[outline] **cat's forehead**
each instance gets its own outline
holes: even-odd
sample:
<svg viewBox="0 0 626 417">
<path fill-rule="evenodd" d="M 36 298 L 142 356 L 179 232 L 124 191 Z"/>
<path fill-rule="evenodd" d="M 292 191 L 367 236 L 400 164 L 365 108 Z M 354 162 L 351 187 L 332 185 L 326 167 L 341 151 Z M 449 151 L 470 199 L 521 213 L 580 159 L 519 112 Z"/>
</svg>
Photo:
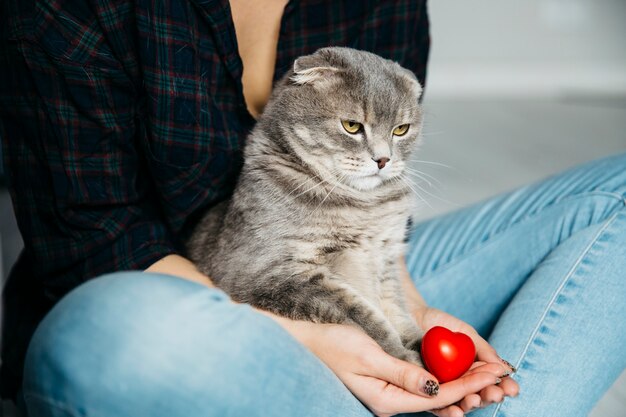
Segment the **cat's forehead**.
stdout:
<svg viewBox="0 0 626 417">
<path fill-rule="evenodd" d="M 352 105 L 351 110 L 359 116 L 359 120 L 365 120 L 373 123 L 413 118 L 419 112 L 418 105 L 421 88 L 415 79 L 409 75 L 408 71 L 393 62 L 367 52 L 336 48 L 333 52 L 338 55 L 344 73 L 343 82 L 336 85 L 336 96 L 342 101 L 341 106 Z"/>
<path fill-rule="evenodd" d="M 329 100 L 335 101 L 335 107 L 352 115 L 354 119 L 363 122 L 375 124 L 380 123 L 395 123 L 399 121 L 408 121 L 414 119 L 419 113 L 419 96 L 411 92 L 409 88 L 399 83 L 394 78 L 378 78 L 367 75 L 347 79 L 347 81 L 336 86 L 335 94 L 327 96 Z"/>
</svg>

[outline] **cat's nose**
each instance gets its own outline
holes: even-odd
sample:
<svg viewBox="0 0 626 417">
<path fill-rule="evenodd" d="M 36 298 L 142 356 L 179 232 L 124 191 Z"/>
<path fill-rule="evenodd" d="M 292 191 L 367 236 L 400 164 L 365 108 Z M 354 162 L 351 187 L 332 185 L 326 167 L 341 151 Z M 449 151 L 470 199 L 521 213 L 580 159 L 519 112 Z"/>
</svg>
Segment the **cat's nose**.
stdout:
<svg viewBox="0 0 626 417">
<path fill-rule="evenodd" d="M 383 169 L 385 167 L 386 163 L 390 161 L 390 159 L 386 157 L 381 157 L 383 158 L 377 159 L 372 158 L 377 164 L 379 169 Z"/>
</svg>

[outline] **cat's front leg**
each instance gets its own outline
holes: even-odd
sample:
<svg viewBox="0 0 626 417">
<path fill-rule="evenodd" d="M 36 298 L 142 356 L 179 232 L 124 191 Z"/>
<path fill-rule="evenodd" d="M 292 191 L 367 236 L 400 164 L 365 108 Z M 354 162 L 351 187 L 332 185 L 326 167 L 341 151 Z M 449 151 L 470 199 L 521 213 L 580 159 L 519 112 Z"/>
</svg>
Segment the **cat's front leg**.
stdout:
<svg viewBox="0 0 626 417">
<path fill-rule="evenodd" d="M 424 334 L 423 330 L 419 327 L 410 313 L 407 307 L 399 280 L 399 276 L 396 268 L 390 265 L 385 271 L 381 279 L 381 306 L 386 316 L 399 333 L 403 344 L 407 348 L 419 353 L 419 347 Z"/>
<path fill-rule="evenodd" d="M 292 319 L 326 323 L 355 325 L 361 328 L 380 345 L 383 350 L 396 358 L 422 365 L 417 352 L 407 349 L 396 329 L 381 310 L 339 278 L 333 277 L 332 273 L 325 268 L 319 270 L 302 272 L 282 279 L 276 278 L 264 280 L 266 285 L 257 287 L 253 293 L 231 294 L 238 300 Z"/>
</svg>

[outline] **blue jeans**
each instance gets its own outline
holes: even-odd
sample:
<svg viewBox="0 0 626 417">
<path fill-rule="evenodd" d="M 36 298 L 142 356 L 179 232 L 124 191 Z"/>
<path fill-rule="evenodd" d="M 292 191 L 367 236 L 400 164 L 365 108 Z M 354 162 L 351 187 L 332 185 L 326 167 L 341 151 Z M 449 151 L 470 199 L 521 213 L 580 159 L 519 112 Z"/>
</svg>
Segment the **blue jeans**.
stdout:
<svg viewBox="0 0 626 417">
<path fill-rule="evenodd" d="M 472 207 L 417 225 L 411 239 L 407 262 L 416 285 L 429 304 L 449 312 L 473 325 L 519 371 L 513 376 L 520 384 L 520 395 L 471 414 L 477 416 L 585 416 L 626 366 L 626 154 L 592 163 Z M 30 417 L 64 416 L 371 416 L 367 410 L 318 359 L 270 319 L 254 312 L 249 306 L 232 304 L 221 290 L 211 289 L 172 276 L 122 271 L 87 282 L 66 296 L 47 316 L 34 335 L 27 356 L 23 392 Z"/>
</svg>

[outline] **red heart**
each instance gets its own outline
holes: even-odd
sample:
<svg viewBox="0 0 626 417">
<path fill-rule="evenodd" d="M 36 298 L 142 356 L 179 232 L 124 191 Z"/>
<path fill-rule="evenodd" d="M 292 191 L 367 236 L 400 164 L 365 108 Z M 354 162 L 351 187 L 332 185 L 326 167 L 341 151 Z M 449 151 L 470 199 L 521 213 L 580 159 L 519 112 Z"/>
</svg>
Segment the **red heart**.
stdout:
<svg viewBox="0 0 626 417">
<path fill-rule="evenodd" d="M 453 380 L 461 376 L 470 368 L 474 361 L 476 353 L 475 347 L 471 338 L 463 333 L 453 332 L 443 327 L 437 326 L 432 328 L 424 335 L 421 345 L 421 352 L 422 358 L 427 370 L 433 374 L 442 383 Z"/>
</svg>

